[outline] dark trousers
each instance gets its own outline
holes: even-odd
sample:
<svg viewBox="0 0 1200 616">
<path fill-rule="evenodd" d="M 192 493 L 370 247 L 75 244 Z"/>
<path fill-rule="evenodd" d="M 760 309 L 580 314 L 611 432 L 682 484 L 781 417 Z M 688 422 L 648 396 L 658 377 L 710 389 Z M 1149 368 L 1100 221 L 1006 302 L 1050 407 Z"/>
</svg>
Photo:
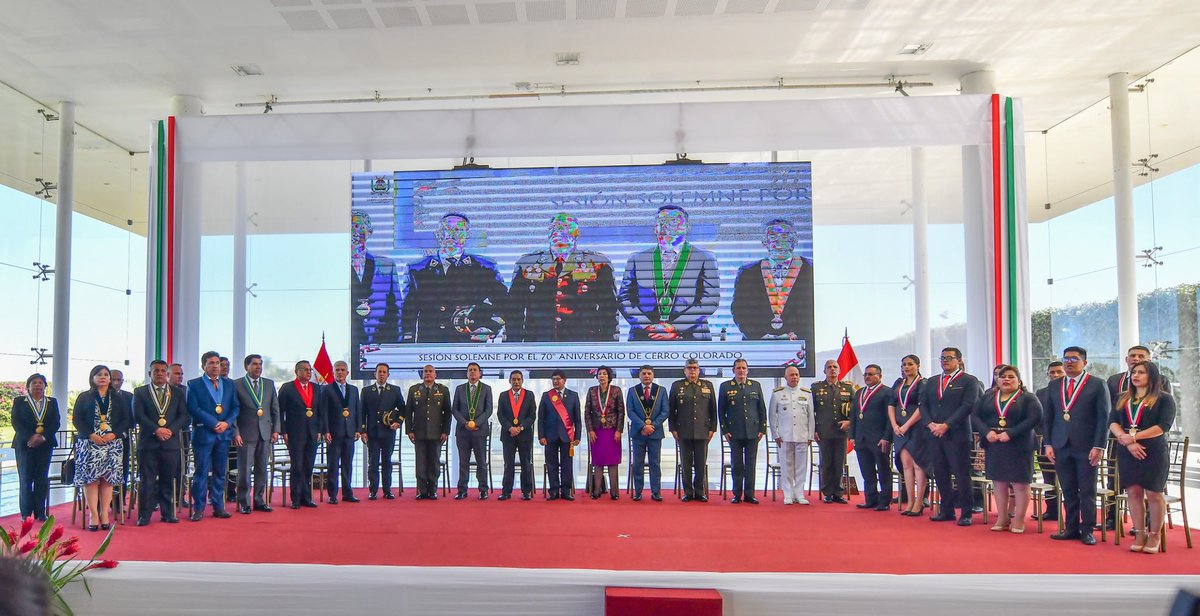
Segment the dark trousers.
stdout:
<svg viewBox="0 0 1200 616">
<path fill-rule="evenodd" d="M 708 488 L 707 471 L 707 457 L 708 439 L 680 439 L 678 442 L 680 450 L 680 463 L 682 471 L 683 495 L 692 498 L 703 496 L 707 497 Z"/>
<path fill-rule="evenodd" d="M 1096 477 L 1097 469 L 1091 465 L 1088 459 L 1089 450 L 1079 451 L 1068 447 L 1055 450 L 1056 458 L 1056 468 L 1063 495 L 1065 520 L 1064 529 L 1067 533 L 1081 532 L 1085 534 L 1093 532 L 1096 519 Z"/>
<path fill-rule="evenodd" d="M 176 484 L 181 463 L 180 453 L 178 449 L 157 449 L 142 449 L 138 453 L 141 480 L 138 497 L 138 516 L 142 519 L 150 519 L 156 505 L 163 519 L 168 519 L 176 516 Z"/>
<path fill-rule="evenodd" d="M 342 496 L 346 497 L 353 496 L 351 479 L 352 475 L 354 453 L 356 441 L 351 436 L 342 438 L 335 438 L 327 444 L 328 478 L 326 486 L 328 495 L 331 499 L 337 497 L 340 484 Z"/>
<path fill-rule="evenodd" d="M 36 448 L 21 448 L 16 450 L 19 485 L 19 510 L 22 518 L 33 516 L 39 519 L 47 517 L 47 503 L 49 496 L 49 482 L 48 478 L 51 456 L 53 449 L 47 442 Z"/>
<path fill-rule="evenodd" d="M 570 455 L 571 442 L 553 441 L 548 441 L 545 447 L 545 459 L 548 473 L 549 493 L 565 496 L 572 492 L 574 488 L 574 476 L 573 461 Z"/>
<path fill-rule="evenodd" d="M 661 466 L 660 462 L 661 456 L 662 439 L 640 438 L 635 435 L 632 439 L 633 450 L 631 463 L 633 476 L 633 488 L 635 494 L 641 494 L 644 486 L 644 469 L 648 462 L 649 467 L 650 485 L 651 493 L 657 495 L 661 490 Z"/>
<path fill-rule="evenodd" d="M 436 495 L 439 470 L 439 458 L 441 446 L 441 439 L 416 439 L 415 444 L 415 470 L 418 495 L 431 496 Z"/>
<path fill-rule="evenodd" d="M 239 505 L 247 507 L 265 505 L 265 492 L 267 481 L 267 469 L 269 454 L 272 444 L 267 440 L 259 439 L 247 440 L 243 439 L 243 446 L 238 449 L 237 458 L 238 473 L 236 488 L 236 500 Z M 254 495 L 251 502 L 251 491 Z"/>
<path fill-rule="evenodd" d="M 945 516 L 952 516 L 956 509 L 961 509 L 960 517 L 968 517 L 972 516 L 973 500 L 972 493 L 970 447 L 969 439 L 958 436 L 947 436 L 941 438 L 929 436 L 928 445 L 933 464 L 935 483 L 940 494 L 941 514 Z M 957 483 L 956 488 L 951 476 Z"/>
<path fill-rule="evenodd" d="M 203 513 L 207 502 L 211 502 L 215 511 L 224 511 L 225 487 L 228 464 L 230 441 L 224 437 L 201 443 L 193 442 L 194 468 L 195 473 L 192 483 L 192 507 L 195 512 Z"/>
<path fill-rule="evenodd" d="M 521 469 L 520 478 L 521 494 L 526 495 L 531 495 L 534 488 L 532 457 L 533 433 L 526 431 L 519 436 L 502 438 L 504 469 L 502 483 L 502 493 L 506 495 L 511 494 L 514 485 L 516 460 L 519 456 Z"/>
<path fill-rule="evenodd" d="M 317 442 L 306 434 L 293 438 L 289 438 L 288 447 L 291 462 L 290 475 L 291 484 L 290 489 L 290 494 L 293 504 L 303 504 L 313 502 L 312 484 L 317 450 Z"/>
<path fill-rule="evenodd" d="M 845 436 L 838 438 L 822 438 L 819 442 L 819 463 L 820 489 L 823 497 L 843 497 L 845 492 L 842 480 L 846 461 L 848 440 Z"/>
<path fill-rule="evenodd" d="M 891 456 L 880 449 L 878 443 L 864 443 L 855 448 L 859 466 L 864 482 L 865 503 L 876 505 L 890 505 L 892 499 L 893 485 L 893 480 L 890 462 Z"/>
<path fill-rule="evenodd" d="M 758 439 L 731 439 L 730 442 L 733 497 L 740 498 L 745 497 L 749 498 L 753 497 L 756 483 L 756 464 L 758 448 Z"/>
<path fill-rule="evenodd" d="M 458 456 L 458 465 L 457 486 L 458 492 L 464 493 L 468 490 L 469 468 L 472 455 L 475 457 L 477 486 L 481 492 L 486 492 L 489 487 L 489 472 L 486 448 L 486 440 L 487 434 L 480 429 L 473 431 L 463 429 L 456 431 L 455 439 Z"/>
<path fill-rule="evenodd" d="M 381 470 L 382 472 L 382 485 L 384 492 L 390 492 L 392 487 L 392 477 L 394 465 L 392 459 L 396 446 L 396 432 L 391 430 L 384 430 L 381 436 L 370 436 L 367 442 L 368 464 L 368 480 L 370 494 L 377 494 L 381 483 Z"/>
</svg>

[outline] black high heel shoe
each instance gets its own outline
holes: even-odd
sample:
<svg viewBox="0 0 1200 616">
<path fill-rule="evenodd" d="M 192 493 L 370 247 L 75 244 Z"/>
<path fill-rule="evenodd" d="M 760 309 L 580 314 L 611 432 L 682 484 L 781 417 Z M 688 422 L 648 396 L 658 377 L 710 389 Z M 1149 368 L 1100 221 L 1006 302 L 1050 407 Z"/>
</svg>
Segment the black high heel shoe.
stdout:
<svg viewBox="0 0 1200 616">
<path fill-rule="evenodd" d="M 94 525 L 88 525 L 86 529 L 90 532 L 96 532 L 100 529 L 99 528 L 98 526 L 93 524 Z"/>
<path fill-rule="evenodd" d="M 100 525 L 100 529 L 104 531 L 106 531 L 110 530 L 112 524 L 108 523 L 104 523 Z"/>
</svg>

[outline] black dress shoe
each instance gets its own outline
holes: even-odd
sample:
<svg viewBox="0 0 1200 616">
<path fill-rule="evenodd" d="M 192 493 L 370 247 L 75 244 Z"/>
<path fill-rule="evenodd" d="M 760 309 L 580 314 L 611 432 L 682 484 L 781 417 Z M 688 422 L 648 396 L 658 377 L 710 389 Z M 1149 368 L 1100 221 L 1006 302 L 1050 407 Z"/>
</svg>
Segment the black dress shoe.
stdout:
<svg viewBox="0 0 1200 616">
<path fill-rule="evenodd" d="M 369 493 L 368 498 L 369 501 L 375 501 L 379 498 L 378 497 L 376 493 L 372 492 L 373 493 Z"/>
<path fill-rule="evenodd" d="M 273 508 L 268 504 L 261 505 L 255 505 L 253 509 L 256 511 L 268 513 L 272 512 Z"/>
<path fill-rule="evenodd" d="M 297 510 L 300 508 L 300 504 L 296 503 L 297 502 L 292 502 L 289 506 L 290 509 Z"/>
<path fill-rule="evenodd" d="M 842 496 L 832 496 L 830 502 L 838 504 L 848 504 L 848 500 Z"/>
<path fill-rule="evenodd" d="M 316 508 L 319 506 L 314 501 L 310 500 L 303 503 L 302 504 L 303 507 L 312 508 Z"/>
<path fill-rule="evenodd" d="M 345 502 L 354 503 L 359 503 L 360 499 L 352 494 L 348 496 L 343 496 L 342 500 Z"/>
<path fill-rule="evenodd" d="M 706 503 L 709 500 L 707 496 L 702 495 L 696 497 L 696 500 Z"/>
<path fill-rule="evenodd" d="M 427 494 L 427 499 L 430 500 L 436 500 L 439 498 L 435 491 L 434 493 Z"/>
<path fill-rule="evenodd" d="M 953 521 L 956 519 L 953 514 L 938 514 L 928 518 L 932 521 L 937 522 L 944 522 Z"/>
<path fill-rule="evenodd" d="M 574 501 L 575 499 L 574 495 L 568 493 L 568 494 L 561 495 L 563 499 L 569 501 Z"/>
<path fill-rule="evenodd" d="M 615 501 L 619 500 L 620 496 L 619 493 L 615 491 L 611 493 L 611 500 Z"/>
<path fill-rule="evenodd" d="M 227 511 L 223 509 L 222 510 L 214 511 L 213 516 L 220 519 L 227 519 L 233 516 Z"/>
<path fill-rule="evenodd" d="M 384 499 L 389 500 L 395 500 L 396 496 L 393 492 L 389 491 L 385 491 L 384 494 Z"/>
<path fill-rule="evenodd" d="M 651 495 L 651 499 L 656 502 L 662 502 L 662 496 L 656 493 Z"/>
<path fill-rule="evenodd" d="M 150 519 L 148 518 L 142 518 L 140 516 L 137 522 L 136 526 L 141 527 L 146 526 L 150 524 Z"/>
<path fill-rule="evenodd" d="M 545 497 L 547 501 L 552 501 L 557 500 L 560 498 L 558 494 L 549 494 Z"/>
<path fill-rule="evenodd" d="M 455 495 L 454 499 L 457 500 L 462 500 L 466 498 L 468 493 L 464 492 L 459 492 Z"/>
<path fill-rule="evenodd" d="M 755 497 L 751 496 L 750 497 L 746 497 L 742 500 L 746 503 L 753 504 L 759 504 L 759 500 Z"/>
<path fill-rule="evenodd" d="M 1070 531 L 1064 530 L 1063 532 L 1057 533 L 1050 536 L 1051 540 L 1077 540 L 1081 538 L 1080 532 L 1076 531 Z"/>
<path fill-rule="evenodd" d="M 242 505 L 240 505 L 238 510 L 240 514 L 247 515 L 251 514 L 252 511 L 250 507 Z"/>
<path fill-rule="evenodd" d="M 522 496 L 522 500 L 524 501 L 528 501 L 532 499 L 532 495 L 527 493 L 523 493 Z"/>
<path fill-rule="evenodd" d="M 693 500 L 692 496 L 685 495 L 681 498 L 681 502 L 689 502 Z"/>
<path fill-rule="evenodd" d="M 337 497 L 328 497 L 327 502 L 332 505 L 337 505 L 339 502 Z"/>
<path fill-rule="evenodd" d="M 488 496 L 489 496 L 488 492 L 482 490 L 479 494 L 479 500 L 487 500 Z"/>
<path fill-rule="evenodd" d="M 733 496 L 730 500 L 731 505 L 732 504 L 738 504 L 741 502 L 741 498 L 738 496 Z"/>
<path fill-rule="evenodd" d="M 417 500 L 424 500 L 427 498 L 425 494 L 418 493 L 416 497 L 414 498 Z"/>
<path fill-rule="evenodd" d="M 973 506 L 972 509 L 972 513 L 976 514 L 980 514 L 983 513 L 983 507 L 981 506 Z"/>
<path fill-rule="evenodd" d="M 631 497 L 633 501 L 641 501 L 642 499 L 642 495 L 640 494 L 635 494 Z"/>
<path fill-rule="evenodd" d="M 1085 545 L 1092 546 L 1096 545 L 1097 541 L 1092 532 L 1081 535 L 1080 541 Z"/>
<path fill-rule="evenodd" d="M 589 496 L 591 500 L 595 500 L 599 499 L 600 495 L 598 494 L 593 493 L 589 495 Z"/>
<path fill-rule="evenodd" d="M 875 503 L 866 502 L 855 505 L 857 509 L 873 509 L 877 506 Z"/>
<path fill-rule="evenodd" d="M 965 516 L 958 519 L 957 526 L 964 527 L 972 525 L 972 518 L 969 516 Z"/>
<path fill-rule="evenodd" d="M 191 522 L 198 522 L 203 519 L 203 515 L 200 511 L 196 511 L 192 513 L 189 518 Z"/>
<path fill-rule="evenodd" d="M 179 523 L 178 517 L 173 516 L 169 517 L 165 517 L 161 518 L 162 522 L 170 524 L 175 524 Z"/>
<path fill-rule="evenodd" d="M 873 509 L 876 511 L 886 511 L 890 510 L 891 506 L 890 503 L 886 503 L 877 506 Z"/>
<path fill-rule="evenodd" d="M 503 493 L 499 496 L 498 496 L 497 500 L 501 501 L 505 501 L 510 499 L 511 498 L 510 494 L 504 493 Z"/>
</svg>

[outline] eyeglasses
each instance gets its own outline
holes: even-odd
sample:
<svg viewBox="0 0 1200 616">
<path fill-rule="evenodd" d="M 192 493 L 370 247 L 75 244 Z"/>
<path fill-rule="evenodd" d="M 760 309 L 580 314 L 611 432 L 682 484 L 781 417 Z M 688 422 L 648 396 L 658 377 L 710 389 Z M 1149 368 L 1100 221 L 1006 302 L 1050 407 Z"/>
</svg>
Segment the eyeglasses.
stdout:
<svg viewBox="0 0 1200 616">
<path fill-rule="evenodd" d="M 863 375 L 866 376 L 877 377 L 882 375 L 879 373 L 872 372 L 868 372 Z"/>
<path fill-rule="evenodd" d="M 941 362 L 942 361 L 949 361 L 956 360 L 959 358 L 955 356 L 944 355 L 940 357 Z"/>
<path fill-rule="evenodd" d="M 1077 362 L 1083 361 L 1083 358 L 1075 356 L 1071 357 L 1065 357 L 1062 359 L 1063 363 L 1068 364 L 1079 363 Z"/>
</svg>

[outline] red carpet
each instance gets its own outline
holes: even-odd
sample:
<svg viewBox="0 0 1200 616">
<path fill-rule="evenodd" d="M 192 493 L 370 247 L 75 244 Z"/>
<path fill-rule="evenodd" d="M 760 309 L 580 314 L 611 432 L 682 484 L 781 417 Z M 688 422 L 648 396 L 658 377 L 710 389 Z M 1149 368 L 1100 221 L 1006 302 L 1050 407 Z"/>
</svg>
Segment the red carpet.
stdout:
<svg viewBox="0 0 1200 616">
<path fill-rule="evenodd" d="M 411 490 L 396 501 L 367 501 L 361 490 L 362 503 L 329 505 L 295 511 L 277 506 L 273 513 L 259 513 L 169 525 L 156 521 L 148 527 L 118 526 L 107 556 L 119 560 L 299 563 L 740 572 L 961 573 L 1200 574 L 1200 550 L 1187 549 L 1181 527 L 1169 532 L 1169 553 L 1153 555 L 1129 553 L 1127 537 L 1120 546 L 1102 542 L 1094 547 L 1050 540 L 1053 524 L 1040 536 L 1031 520 L 1024 535 L 990 532 L 978 519 L 969 528 L 884 512 L 858 510 L 851 505 L 820 504 L 783 506 L 781 501 L 733 505 L 716 498 L 708 503 L 681 503 L 668 492 L 664 502 L 620 500 L 535 501 L 507 501 L 441 498 L 435 502 L 414 502 Z M 102 533 L 81 533 L 85 553 L 99 544 Z M 56 507 L 53 512 L 69 522 L 70 505 Z M 0 521 L 6 528 L 16 521 L 12 516 Z"/>
</svg>

